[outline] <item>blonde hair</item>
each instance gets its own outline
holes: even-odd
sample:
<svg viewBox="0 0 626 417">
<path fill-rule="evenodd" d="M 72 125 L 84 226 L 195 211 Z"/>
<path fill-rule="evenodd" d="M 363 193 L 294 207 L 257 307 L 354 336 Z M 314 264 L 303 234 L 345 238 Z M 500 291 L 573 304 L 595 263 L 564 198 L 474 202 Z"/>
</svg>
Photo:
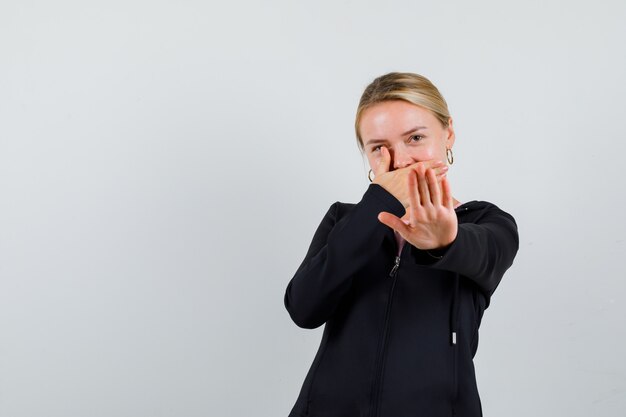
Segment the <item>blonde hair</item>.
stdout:
<svg viewBox="0 0 626 417">
<path fill-rule="evenodd" d="M 391 72 L 375 79 L 367 86 L 362 95 L 356 113 L 355 128 L 357 140 L 360 149 L 363 150 L 363 142 L 359 130 L 359 126 L 363 112 L 368 108 L 378 103 L 393 100 L 403 100 L 430 110 L 441 123 L 443 127 L 448 127 L 450 116 L 446 101 L 438 90 L 426 77 L 412 73 Z"/>
</svg>

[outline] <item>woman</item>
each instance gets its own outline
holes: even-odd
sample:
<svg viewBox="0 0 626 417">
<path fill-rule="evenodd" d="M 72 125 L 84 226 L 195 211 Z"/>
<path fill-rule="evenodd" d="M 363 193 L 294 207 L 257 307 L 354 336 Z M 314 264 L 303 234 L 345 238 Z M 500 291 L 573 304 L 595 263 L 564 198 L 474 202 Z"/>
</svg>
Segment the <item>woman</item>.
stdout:
<svg viewBox="0 0 626 417">
<path fill-rule="evenodd" d="M 364 91 L 358 107 L 355 125 L 357 139 L 370 164 L 370 185 L 358 204 L 333 203 L 318 228 L 304 260 L 286 288 L 284 303 L 294 322 L 302 328 L 316 328 L 325 323 L 321 344 L 289 417 L 331 417 L 482 416 L 473 363 L 478 343 L 478 329 L 484 312 L 505 271 L 511 266 L 518 249 L 517 227 L 513 217 L 493 204 L 482 201 L 460 202 L 453 198 L 446 172 L 453 160 L 454 130 L 446 102 L 433 84 L 421 75 L 407 73 L 389 73 L 374 80 Z"/>
</svg>

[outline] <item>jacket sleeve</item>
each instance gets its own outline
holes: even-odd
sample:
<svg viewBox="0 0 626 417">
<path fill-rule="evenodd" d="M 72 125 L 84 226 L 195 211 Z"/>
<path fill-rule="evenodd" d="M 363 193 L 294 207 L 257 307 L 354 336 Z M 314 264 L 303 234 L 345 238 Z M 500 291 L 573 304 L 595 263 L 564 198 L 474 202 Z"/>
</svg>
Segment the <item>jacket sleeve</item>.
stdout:
<svg viewBox="0 0 626 417">
<path fill-rule="evenodd" d="M 337 202 L 331 206 L 318 227 L 305 258 L 288 284 L 284 297 L 284 304 L 292 319 L 299 327 L 312 329 L 320 326 L 330 318 L 344 295 L 349 291 L 354 274 L 366 265 L 372 254 L 377 251 L 384 236 L 386 226 L 379 222 L 377 216 L 382 211 L 387 211 L 401 217 L 406 210 L 397 199 L 377 184 L 370 184 L 360 201 L 344 216 L 340 216 L 341 204 Z"/>
<path fill-rule="evenodd" d="M 472 280 L 485 294 L 488 300 L 500 282 L 506 270 L 511 266 L 519 248 L 519 238 L 516 222 L 511 215 L 501 210 L 496 205 L 490 205 L 475 223 L 459 223 L 457 237 L 446 249 L 439 251 L 430 251 L 430 253 L 441 258 L 436 260 L 431 255 L 425 256 L 424 252 L 412 246 L 411 250 L 414 260 L 419 263 L 430 263 L 431 267 L 455 272 Z"/>
</svg>

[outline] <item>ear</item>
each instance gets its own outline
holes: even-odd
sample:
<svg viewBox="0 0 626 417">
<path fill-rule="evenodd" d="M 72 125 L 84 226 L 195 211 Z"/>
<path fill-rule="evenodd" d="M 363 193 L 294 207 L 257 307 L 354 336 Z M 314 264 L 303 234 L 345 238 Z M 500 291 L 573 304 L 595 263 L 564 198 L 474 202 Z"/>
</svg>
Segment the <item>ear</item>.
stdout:
<svg viewBox="0 0 626 417">
<path fill-rule="evenodd" d="M 448 135 L 445 141 L 446 143 L 446 148 L 450 150 L 453 146 L 455 141 L 455 134 L 453 124 L 453 120 L 451 116 L 449 119 L 448 127 L 446 128 L 447 134 Z"/>
</svg>

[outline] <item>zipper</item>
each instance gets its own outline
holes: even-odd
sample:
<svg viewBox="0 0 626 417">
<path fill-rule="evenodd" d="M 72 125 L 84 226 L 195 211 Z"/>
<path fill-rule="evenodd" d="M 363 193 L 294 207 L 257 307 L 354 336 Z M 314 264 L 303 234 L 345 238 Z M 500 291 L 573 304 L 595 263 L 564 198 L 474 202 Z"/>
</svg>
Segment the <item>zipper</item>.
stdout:
<svg viewBox="0 0 626 417">
<path fill-rule="evenodd" d="M 395 275 L 400 264 L 400 256 L 396 256 L 394 265 L 389 275 L 391 277 L 395 277 Z"/>
<path fill-rule="evenodd" d="M 377 360 L 376 371 L 376 376 L 373 385 L 372 396 L 370 417 L 375 417 L 378 415 L 379 399 L 382 388 L 381 382 L 384 370 L 384 360 L 387 341 L 388 327 L 394 291 L 397 279 L 397 271 L 400 265 L 401 257 L 400 258 L 401 251 L 395 258 L 393 267 L 388 275 L 393 279 L 390 292 L 388 297 L 383 332 L 382 343 Z"/>
</svg>

